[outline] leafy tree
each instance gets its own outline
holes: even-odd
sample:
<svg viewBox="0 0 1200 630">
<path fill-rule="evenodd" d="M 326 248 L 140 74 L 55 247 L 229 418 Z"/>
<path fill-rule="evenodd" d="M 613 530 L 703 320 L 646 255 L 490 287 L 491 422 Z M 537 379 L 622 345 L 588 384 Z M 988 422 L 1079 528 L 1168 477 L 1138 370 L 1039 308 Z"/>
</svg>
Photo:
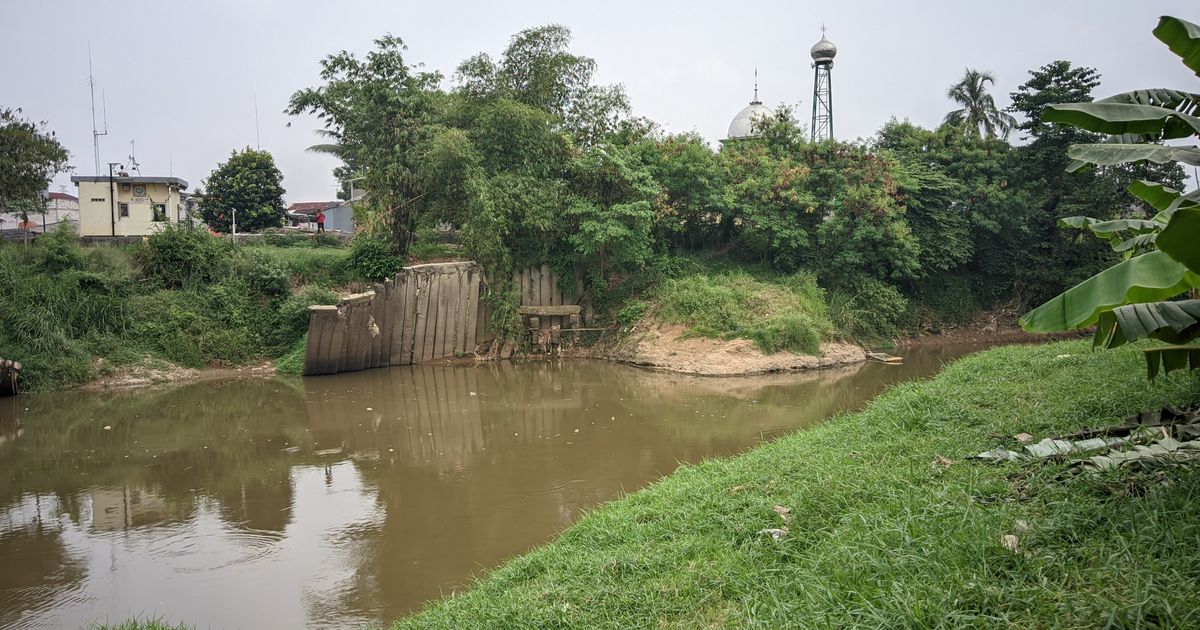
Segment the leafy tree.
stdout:
<svg viewBox="0 0 1200 630">
<path fill-rule="evenodd" d="M 724 196 L 729 184 L 728 171 L 720 159 L 697 134 L 688 133 L 657 138 L 645 138 L 632 146 L 631 150 L 637 154 L 661 189 L 661 193 L 655 197 L 655 240 L 666 244 L 671 243 L 691 249 L 714 245 L 719 237 L 719 229 L 726 212 Z"/>
<path fill-rule="evenodd" d="M 429 124 L 443 107 L 444 95 L 436 89 L 442 77 L 439 73 L 418 71 L 418 66 L 408 64 L 403 56 L 406 47 L 401 39 L 389 35 L 375 41 L 375 49 L 361 59 L 346 50 L 321 60 L 321 86 L 297 91 L 291 97 L 286 113 L 293 115 L 312 113 L 322 120 L 326 130 L 335 134 L 345 164 L 361 170 L 367 204 L 390 224 L 397 253 L 403 254 L 412 243 L 417 222 L 424 211 L 425 188 L 417 171 L 430 130 Z"/>
<path fill-rule="evenodd" d="M 282 186 L 282 175 L 269 152 L 247 148 L 240 152 L 233 152 L 229 160 L 219 165 L 204 183 L 205 192 L 201 197 L 199 210 L 204 222 L 211 228 L 219 232 L 230 233 L 236 215 L 237 229 L 241 231 L 250 232 L 283 224 L 285 210 L 282 197 L 285 191 Z"/>
<path fill-rule="evenodd" d="M 35 123 L 21 116 L 22 109 L 0 109 L 0 208 L 17 210 L 23 222 L 28 221 L 30 212 L 43 207 L 42 194 L 55 174 L 71 169 L 67 164 L 70 154 L 58 141 L 53 131 L 46 129 L 46 122 Z"/>
<path fill-rule="evenodd" d="M 659 188 L 648 170 L 634 154 L 621 147 L 610 145 L 592 146 L 576 159 L 571 166 L 571 191 L 575 194 L 564 214 L 572 221 L 566 239 L 578 255 L 578 262 L 595 265 L 600 278 L 608 278 L 610 271 L 632 272 L 647 261 L 653 252 L 651 238 L 654 216 L 651 202 L 659 194 Z"/>
<path fill-rule="evenodd" d="M 1012 116 L 997 108 L 993 98 L 987 91 L 987 85 L 995 83 L 995 76 L 990 72 L 967 68 L 962 79 L 948 89 L 947 96 L 962 108 L 948 112 L 944 119 L 944 123 L 983 137 L 1006 137 L 1015 122 Z"/>
<path fill-rule="evenodd" d="M 1184 194 L 1160 183 L 1135 182 L 1128 190 L 1159 212 L 1153 218 L 1100 221 L 1089 217 L 1071 217 L 1062 221 L 1066 226 L 1086 228 L 1110 242 L 1114 250 L 1124 253 L 1125 259 L 1059 295 L 1020 318 L 1023 328 L 1038 333 L 1097 326 L 1093 344 L 1110 348 L 1148 336 L 1181 345 L 1200 336 L 1200 299 L 1177 299 L 1200 288 L 1200 190 Z M 1042 119 L 1110 136 L 1109 142 L 1073 145 L 1069 151 L 1074 171 L 1090 164 L 1109 166 L 1143 161 L 1200 164 L 1200 148 L 1162 145 L 1163 140 L 1200 138 L 1200 95 L 1172 90 L 1137 90 L 1096 101 L 1046 106 Z M 1200 77 L 1200 26 L 1175 18 L 1163 16 L 1153 33 L 1181 58 L 1186 66 Z M 1200 367 L 1200 346 L 1178 345 L 1146 349 L 1148 372 L 1152 378 L 1161 371 Z"/>
<path fill-rule="evenodd" d="M 1100 241 L 1079 238 L 1076 233 L 1058 225 L 1059 219 L 1084 213 L 1104 219 L 1153 214 L 1150 207 L 1126 191 L 1130 184 L 1141 179 L 1156 180 L 1176 188 L 1182 185 L 1184 175 L 1178 165 L 1126 164 L 1066 172 L 1072 161 L 1068 154 L 1071 144 L 1099 142 L 1102 136 L 1080 128 L 1053 124 L 1042 120 L 1046 108 L 1057 104 L 1091 102 L 1093 89 L 1100 81 L 1100 76 L 1093 68 L 1073 66 L 1069 61 L 1052 62 L 1030 72 L 1030 79 L 1013 92 L 1010 111 L 1023 117 L 1018 127 L 1030 143 L 1017 148 L 1018 164 L 1013 177 L 1029 195 L 1029 204 L 1015 215 L 1020 217 L 1021 245 L 1011 249 L 1014 265 L 1012 276 L 1027 298 L 1040 302 L 1111 265 L 1115 260 L 1113 252 Z"/>
<path fill-rule="evenodd" d="M 548 25 L 521 31 L 514 36 L 498 61 L 481 52 L 460 64 L 455 75 L 461 94 L 474 99 L 508 98 L 525 105 L 551 114 L 575 140 L 584 145 L 598 142 L 615 129 L 621 117 L 629 111 L 628 99 L 621 85 L 600 86 L 593 84 L 596 64 L 592 58 L 571 54 L 568 50 L 572 32 L 562 25 Z"/>
</svg>

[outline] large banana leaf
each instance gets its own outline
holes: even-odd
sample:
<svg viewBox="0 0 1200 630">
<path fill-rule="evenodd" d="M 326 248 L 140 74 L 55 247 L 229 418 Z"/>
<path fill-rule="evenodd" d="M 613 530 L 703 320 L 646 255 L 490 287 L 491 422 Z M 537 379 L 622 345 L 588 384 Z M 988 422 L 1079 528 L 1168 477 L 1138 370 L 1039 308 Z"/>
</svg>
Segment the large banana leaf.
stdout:
<svg viewBox="0 0 1200 630">
<path fill-rule="evenodd" d="M 1157 247 L 1195 273 L 1200 273 L 1200 209 L 1195 208 L 1177 210 L 1171 217 L 1169 222 L 1157 238 Z"/>
<path fill-rule="evenodd" d="M 1121 262 L 1093 276 L 1020 317 L 1019 323 L 1028 332 L 1058 332 L 1086 327 L 1096 323 L 1101 313 L 1123 304 L 1152 302 L 1169 299 L 1200 284 L 1200 277 L 1190 273 L 1185 266 L 1162 251 L 1153 251 Z"/>
<path fill-rule="evenodd" d="M 1042 118 L 1046 121 L 1066 124 L 1090 131 L 1112 135 L 1129 134 L 1148 135 L 1163 139 L 1174 139 L 1200 135 L 1200 118 L 1158 106 L 1108 102 L 1092 102 L 1088 103 L 1070 103 L 1050 105 L 1043 110 Z"/>
<path fill-rule="evenodd" d="M 1112 248 L 1115 252 L 1124 253 L 1129 252 L 1126 256 L 1143 250 L 1147 251 L 1155 247 L 1158 233 L 1154 232 L 1138 234 L 1123 241 L 1113 243 Z"/>
<path fill-rule="evenodd" d="M 1157 88 L 1137 90 L 1122 93 L 1096 100 L 1097 103 L 1117 103 L 1147 105 L 1164 108 L 1192 115 L 1200 115 L 1200 95 L 1171 89 Z"/>
<path fill-rule="evenodd" d="M 1165 301 L 1126 305 L 1101 313 L 1093 340 L 1094 346 L 1112 348 L 1144 338 L 1152 338 L 1176 344 L 1188 342 L 1200 335 L 1200 299 L 1177 301 Z"/>
<path fill-rule="evenodd" d="M 1184 64 L 1200 77 L 1200 27 L 1184 20 L 1164 15 L 1153 32 L 1158 39 L 1167 45 L 1170 50 L 1180 56 Z"/>
<path fill-rule="evenodd" d="M 1160 164 L 1172 162 L 1180 162 L 1200 167 L 1200 148 L 1149 144 L 1121 144 L 1100 143 L 1072 145 L 1067 154 L 1075 161 L 1067 169 L 1072 173 L 1088 163 L 1105 166 L 1142 161 L 1149 161 Z"/>
<path fill-rule="evenodd" d="M 1143 233 L 1160 229 L 1164 226 L 1152 220 L 1136 219 L 1099 220 L 1091 217 L 1081 216 L 1064 217 L 1058 221 L 1059 227 L 1086 228 L 1099 236 L 1105 237 L 1109 235 L 1118 234 L 1125 231 L 1132 230 L 1137 233 Z"/>
<path fill-rule="evenodd" d="M 1197 189 L 1182 195 L 1170 203 L 1166 210 L 1159 214 L 1164 216 L 1155 217 L 1155 220 L 1161 220 L 1165 222 L 1177 210 L 1189 208 L 1200 208 L 1200 189 Z"/>
<path fill-rule="evenodd" d="M 1161 183 L 1139 180 L 1132 183 L 1127 189 L 1133 195 L 1145 202 L 1158 211 L 1164 211 L 1181 195 L 1180 191 L 1168 187 Z"/>
<path fill-rule="evenodd" d="M 1149 378 L 1154 379 L 1160 372 L 1167 373 L 1177 370 L 1188 369 L 1200 369 L 1200 346 L 1169 346 L 1145 350 Z"/>
</svg>

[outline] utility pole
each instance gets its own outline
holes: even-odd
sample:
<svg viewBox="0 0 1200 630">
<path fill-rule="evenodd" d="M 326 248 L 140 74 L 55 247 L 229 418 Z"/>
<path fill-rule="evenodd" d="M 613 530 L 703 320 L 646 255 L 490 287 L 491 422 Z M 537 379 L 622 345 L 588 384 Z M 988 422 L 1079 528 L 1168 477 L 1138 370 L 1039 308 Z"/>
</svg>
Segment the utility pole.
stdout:
<svg viewBox="0 0 1200 630">
<path fill-rule="evenodd" d="M 110 211 L 112 231 L 111 234 L 114 238 L 116 236 L 115 227 L 116 222 L 115 205 L 115 194 L 114 167 L 119 165 L 119 163 L 113 162 L 108 163 L 109 171 L 110 197 Z"/>
</svg>

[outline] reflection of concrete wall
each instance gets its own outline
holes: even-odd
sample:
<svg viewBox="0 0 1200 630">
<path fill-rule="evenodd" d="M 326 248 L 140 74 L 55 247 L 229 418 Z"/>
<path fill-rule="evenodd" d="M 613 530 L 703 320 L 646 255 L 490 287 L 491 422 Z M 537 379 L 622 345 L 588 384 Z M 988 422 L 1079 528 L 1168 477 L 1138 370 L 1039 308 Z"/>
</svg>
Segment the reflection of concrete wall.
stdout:
<svg viewBox="0 0 1200 630">
<path fill-rule="evenodd" d="M 94 529 L 104 531 L 113 531 L 135 526 L 158 522 L 165 519 L 167 511 L 166 501 L 156 494 L 145 489 L 125 486 L 120 488 L 102 488 L 91 491 L 92 515 L 92 525 Z"/>
<path fill-rule="evenodd" d="M 21 436 L 23 431 L 21 422 L 18 417 L 17 412 L 17 402 L 15 397 L 5 397 L 0 399 L 0 447 L 3 447 L 6 443 L 17 440 Z"/>
</svg>

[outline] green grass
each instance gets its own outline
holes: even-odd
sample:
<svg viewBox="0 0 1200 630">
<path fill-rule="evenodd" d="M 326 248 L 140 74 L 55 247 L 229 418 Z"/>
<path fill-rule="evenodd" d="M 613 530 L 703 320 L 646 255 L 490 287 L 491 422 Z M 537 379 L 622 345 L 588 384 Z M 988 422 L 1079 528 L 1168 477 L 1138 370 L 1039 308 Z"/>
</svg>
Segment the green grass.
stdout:
<svg viewBox="0 0 1200 630">
<path fill-rule="evenodd" d="M 897 386 L 861 411 L 777 440 L 741 456 L 684 467 L 658 483 L 587 514 L 552 543 L 510 561 L 464 593 L 435 603 L 423 612 L 395 623 L 395 628 L 527 628 L 866 627 L 1200 627 L 1200 471 L 1173 469 L 1161 478 L 1127 474 L 1056 479 L 1066 464 L 1061 461 L 988 465 L 964 462 L 963 457 L 992 447 L 1023 430 L 1041 438 L 1114 422 L 1137 410 L 1200 399 L 1200 375 L 1179 373 L 1147 383 L 1138 347 L 1091 353 L 1086 342 L 995 349 L 958 361 L 932 380 Z M 757 532 L 782 525 L 775 505 L 791 508 L 790 533 L 779 543 Z M 1015 554 L 1000 544 L 1019 519 L 1030 524 Z M 940 456 L 954 461 L 947 469 L 931 464 Z"/>
<path fill-rule="evenodd" d="M 112 372 L 115 367 L 142 361 L 148 356 L 195 369 L 213 365 L 235 365 L 291 353 L 308 328 L 307 305 L 336 303 L 337 296 L 331 289 L 353 279 L 345 264 L 347 248 L 258 246 L 232 247 L 207 238 L 182 238 L 176 233 L 164 235 L 152 266 L 145 264 L 148 245 L 81 248 L 70 234 L 47 234 L 32 246 L 0 244 L 0 357 L 22 361 L 21 390 L 31 392 L 68 388 Z M 198 256 L 195 247 L 205 248 Z"/>
<path fill-rule="evenodd" d="M 826 311 L 824 293 L 817 285 L 814 277 L 804 273 L 763 278 L 739 269 L 715 269 L 700 271 L 690 271 L 664 281 L 652 291 L 647 312 L 656 320 L 665 323 L 687 325 L 689 334 L 722 339 L 741 338 L 752 340 L 763 352 L 770 353 L 786 350 L 815 355 L 820 343 L 831 336 L 833 328 Z M 629 319 L 628 309 L 638 310 L 637 302 L 625 307 L 618 317 Z"/>
<path fill-rule="evenodd" d="M 349 268 L 347 262 L 351 249 L 344 247 L 291 247 L 255 244 L 242 246 L 244 250 L 258 253 L 284 270 L 295 285 L 312 284 L 330 287 L 339 287 L 358 279 Z"/>
</svg>

